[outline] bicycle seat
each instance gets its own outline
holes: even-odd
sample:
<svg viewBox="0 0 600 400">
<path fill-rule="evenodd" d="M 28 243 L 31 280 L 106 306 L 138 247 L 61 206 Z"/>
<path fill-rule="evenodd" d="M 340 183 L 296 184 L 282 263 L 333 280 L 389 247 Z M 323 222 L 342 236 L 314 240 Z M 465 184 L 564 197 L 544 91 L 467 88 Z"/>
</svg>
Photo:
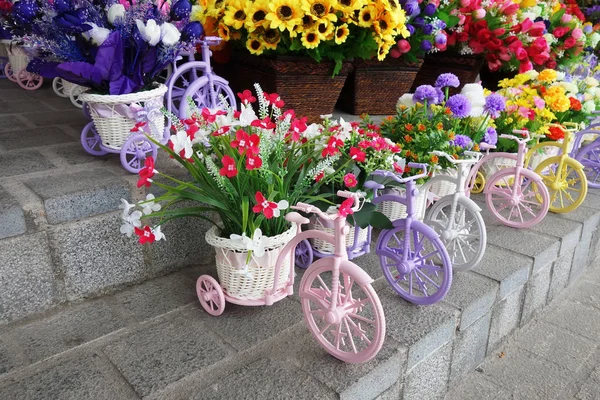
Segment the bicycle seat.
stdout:
<svg viewBox="0 0 600 400">
<path fill-rule="evenodd" d="M 497 146 L 487 144 L 483 142 L 479 144 L 480 149 L 486 151 L 486 150 L 495 149 L 496 147 Z"/>
<path fill-rule="evenodd" d="M 385 187 L 385 185 L 381 184 L 371 180 L 364 182 L 364 187 L 368 189 L 384 189 Z"/>
<path fill-rule="evenodd" d="M 308 218 L 303 217 L 303 216 L 296 212 L 291 212 L 287 214 L 286 213 L 285 219 L 290 222 L 297 224 L 304 225 L 302 224 L 307 224 L 310 222 Z"/>
</svg>

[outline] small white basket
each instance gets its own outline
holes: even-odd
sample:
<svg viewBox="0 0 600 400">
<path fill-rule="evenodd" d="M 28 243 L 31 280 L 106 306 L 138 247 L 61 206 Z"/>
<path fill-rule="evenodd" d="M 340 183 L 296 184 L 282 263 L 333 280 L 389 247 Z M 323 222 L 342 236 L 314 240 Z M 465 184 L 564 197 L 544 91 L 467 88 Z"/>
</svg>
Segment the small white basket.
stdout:
<svg viewBox="0 0 600 400">
<path fill-rule="evenodd" d="M 15 75 L 26 68 L 30 60 L 29 56 L 25 52 L 21 46 L 15 44 L 11 45 L 9 41 L 3 41 L 12 70 Z"/>
<path fill-rule="evenodd" d="M 492 162 L 486 162 L 481 166 L 480 171 L 487 179 L 500 170 L 506 168 L 516 167 L 516 160 L 511 158 L 503 157 L 494 158 Z"/>
<path fill-rule="evenodd" d="M 453 183 L 446 180 L 441 180 L 431 184 L 430 190 L 435 198 L 441 198 L 448 195 L 456 193 L 456 184 Z M 454 179 L 458 177 L 458 168 L 446 168 L 444 169 L 438 169 L 434 170 L 433 176 L 448 176 L 454 178 Z"/>
<path fill-rule="evenodd" d="M 275 277 L 275 264 L 284 246 L 289 243 L 296 234 L 296 229 L 295 225 L 282 234 L 268 238 L 265 254 L 259 258 L 252 254 L 246 273 L 245 268 L 248 252 L 241 242 L 218 236 L 218 228 L 214 225 L 205 235 L 206 242 L 214 247 L 218 277 L 222 288 L 227 295 L 240 300 L 261 300 L 265 298 L 265 291 L 273 288 Z M 289 253 L 284 260 L 277 279 L 277 289 L 284 288 L 289 278 L 290 271 L 295 261 Z"/>
<path fill-rule="evenodd" d="M 164 96 L 167 90 L 165 85 L 160 84 L 155 89 L 122 95 L 103 95 L 84 93 L 80 94 L 80 100 L 88 104 L 89 110 L 102 143 L 106 147 L 119 150 L 131 134 L 131 130 L 137 123 L 136 117 L 137 109 L 153 107 L 154 111 L 148 116 L 152 134 L 156 140 L 161 140 L 163 135 L 165 123 L 165 117 L 160 110 L 164 103 Z"/>
<path fill-rule="evenodd" d="M 325 221 L 321 218 L 313 216 L 308 226 L 308 229 L 313 229 L 325 232 L 330 234 L 334 234 L 334 229 L 333 222 Z M 328 242 L 317 238 L 311 238 L 310 241 L 313 249 L 325 254 L 334 254 L 335 248 L 334 244 Z M 353 246 L 355 237 L 356 228 L 347 222 L 345 223 L 350 229 L 345 242 L 347 248 Z M 357 248 L 365 244 L 368 238 L 368 229 L 360 229 L 358 237 Z M 330 212 L 337 212 L 336 207 Z"/>
<path fill-rule="evenodd" d="M 382 213 L 392 221 L 406 218 L 407 214 L 407 209 L 405 205 L 401 203 L 392 201 L 383 201 L 377 205 L 377 209 L 376 210 Z M 427 191 L 423 190 L 423 185 L 417 185 L 416 187 L 419 193 L 415 201 L 415 206 L 414 215 L 416 219 L 422 221 L 424 218 L 428 200 Z M 384 189 L 381 194 L 397 194 L 403 197 L 405 196 L 405 188 L 391 188 L 389 189 Z"/>
</svg>

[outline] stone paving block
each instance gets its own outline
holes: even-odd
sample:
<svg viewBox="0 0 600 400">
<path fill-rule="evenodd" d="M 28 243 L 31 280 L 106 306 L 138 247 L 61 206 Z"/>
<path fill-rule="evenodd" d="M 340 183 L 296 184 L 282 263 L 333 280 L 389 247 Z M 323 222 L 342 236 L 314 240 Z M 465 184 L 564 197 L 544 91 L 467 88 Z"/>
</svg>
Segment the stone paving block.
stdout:
<svg viewBox="0 0 600 400">
<path fill-rule="evenodd" d="M 575 249 L 574 255 L 572 263 L 571 268 L 569 279 L 569 283 L 572 283 L 584 273 L 587 267 L 589 261 L 590 248 L 591 244 L 592 236 L 585 237 L 587 238 L 582 238 L 580 242 Z"/>
<path fill-rule="evenodd" d="M 284 299 L 267 307 L 248 307 L 227 303 L 224 311 L 223 318 L 215 318 L 204 311 L 198 302 L 191 312 L 196 317 L 205 322 L 210 329 L 236 349 L 240 351 L 253 347 L 266 340 L 275 336 L 293 325 L 303 321 L 301 306 L 296 302 L 289 299 Z"/>
<path fill-rule="evenodd" d="M 5 339 L 0 338 L 0 377 L 4 374 L 16 368 L 17 367 L 21 366 L 19 361 L 14 353 L 15 350 L 14 345 L 9 346 L 5 340 Z"/>
<path fill-rule="evenodd" d="M 583 227 L 581 237 L 584 238 L 591 235 L 597 228 L 600 221 L 600 212 L 592 208 L 585 206 L 585 204 L 572 211 L 568 213 L 560 214 L 555 214 L 556 217 L 570 220 L 582 223 Z"/>
<path fill-rule="evenodd" d="M 488 243 L 508 249 L 533 258 L 533 266 L 532 273 L 535 274 L 538 270 L 552 262 L 557 258 L 560 243 L 557 239 L 537 233 L 501 226 L 488 232 Z"/>
<path fill-rule="evenodd" d="M 600 386 L 600 367 L 596 367 L 583 383 L 579 391 L 576 395 L 577 400 L 597 400 Z"/>
<path fill-rule="evenodd" d="M 35 172 L 44 171 L 56 168 L 57 167 L 41 155 L 38 151 L 30 150 L 26 150 L 24 151 L 15 151 L 3 153 L 0 154 L 0 177 L 12 176 Z"/>
<path fill-rule="evenodd" d="M 584 201 L 582 205 L 596 210 L 600 210 L 600 196 L 597 192 L 590 190 L 589 190 Z"/>
<path fill-rule="evenodd" d="M 25 184 L 38 195 L 42 198 L 46 212 L 48 223 L 55 224 L 117 210 L 122 199 L 130 200 L 130 195 L 127 183 L 114 174 L 108 171 L 104 171 L 100 174 L 95 170 L 70 172 L 26 180 Z"/>
<path fill-rule="evenodd" d="M 349 400 L 373 399 L 390 388 L 397 382 L 402 380 L 406 368 L 407 354 L 407 349 L 403 347 L 388 337 L 384 343 L 382 348 L 374 359 L 366 363 L 353 364 L 340 361 L 334 358 L 324 351 L 311 335 L 307 334 L 297 339 L 299 343 L 288 344 L 294 350 L 290 350 L 291 356 L 285 355 L 286 359 L 336 393 L 340 399 Z"/>
<path fill-rule="evenodd" d="M 589 256 L 590 260 L 593 260 L 597 258 L 600 253 L 600 230 L 597 229 L 593 234 L 592 239 L 592 241 L 590 247 L 590 252 Z"/>
<path fill-rule="evenodd" d="M 9 193 L 0 186 L 0 239 L 25 233 L 26 229 L 25 217 L 22 208 L 16 199 Z"/>
<path fill-rule="evenodd" d="M 556 217 L 555 214 L 549 213 L 540 223 L 530 228 L 530 230 L 557 238 L 560 240 L 560 245 L 559 256 L 563 255 L 574 249 L 577 245 L 581 236 L 583 225 L 577 222 L 562 218 Z"/>
<path fill-rule="evenodd" d="M 124 400 L 137 398 L 129 388 L 119 382 L 115 382 L 114 378 L 106 371 L 107 367 L 99 365 L 98 356 L 94 354 L 72 360 L 53 366 L 10 385 L 0 389 L 0 398 L 4 399 L 19 400 L 82 399 L 91 400 Z"/>
<path fill-rule="evenodd" d="M 14 131 L 0 134 L 0 147 L 1 147 L 7 150 L 13 150 L 34 147 L 43 147 L 66 143 L 71 143 L 77 141 L 74 137 L 66 133 L 59 126 L 47 126 L 49 127 L 37 128 L 28 128 L 24 131 Z"/>
<path fill-rule="evenodd" d="M 457 273 L 453 275 L 452 288 L 444 299 L 445 302 L 461 310 L 459 330 L 464 330 L 488 312 L 496 300 L 499 285 L 495 281 L 469 271 Z"/>
<path fill-rule="evenodd" d="M 445 400 L 512 400 L 513 398 L 510 392 L 492 382 L 483 374 L 475 371 L 464 378 L 458 386 L 447 393 Z"/>
<path fill-rule="evenodd" d="M 46 150 L 54 155 L 63 159 L 70 165 L 78 165 L 92 162 L 100 160 L 105 161 L 111 160 L 111 164 L 116 164 L 120 165 L 119 156 L 110 154 L 101 157 L 93 156 L 84 151 L 80 143 L 70 143 L 62 146 L 49 149 Z"/>
<path fill-rule="evenodd" d="M 25 325 L 17 327 L 11 334 L 14 340 L 18 342 L 31 363 L 42 360 L 116 331 L 125 326 L 124 322 L 109 306 L 104 300 L 98 300 L 77 305 L 65 307 L 49 317 L 35 321 Z"/>
<path fill-rule="evenodd" d="M 25 111 L 29 111 L 38 110 L 41 112 L 46 112 L 52 110 L 39 101 L 35 101 L 27 100 L 27 101 L 15 99 L 10 100 L 2 104 L 2 107 L 0 107 L 0 114 L 12 114 L 17 113 L 21 114 Z"/>
<path fill-rule="evenodd" d="M 491 318 L 491 312 L 489 312 L 463 331 L 457 332 L 454 344 L 450 375 L 450 385 L 454 384 L 473 371 L 479 365 L 484 361 L 486 354 Z"/>
<path fill-rule="evenodd" d="M 518 326 L 524 301 L 525 285 L 519 290 L 515 291 L 494 306 L 492 310 L 492 316 L 487 352 L 489 354 L 497 347 L 504 337 L 513 332 Z"/>
<path fill-rule="evenodd" d="M 554 325 L 541 322 L 539 323 L 533 323 L 518 333 L 514 344 L 522 349 L 526 350 L 569 370 L 573 371 L 577 371 L 596 348 L 598 344 Z"/>
<path fill-rule="evenodd" d="M 600 339 L 598 335 L 598 326 L 600 326 L 600 310 L 594 307 L 583 304 L 575 303 L 568 301 L 560 303 L 551 313 L 547 313 L 542 319 L 543 321 L 563 328 L 598 343 Z"/>
<path fill-rule="evenodd" d="M 334 393 L 304 372 L 274 360 L 263 358 L 242 367 L 225 377 L 215 382 L 192 398 L 193 400 L 216 399 L 230 400 L 279 399 L 333 399 L 337 398 Z"/>
<path fill-rule="evenodd" d="M 569 371 L 532 354 L 524 350 L 506 352 L 504 357 L 490 357 L 481 367 L 484 374 L 493 382 L 502 387 L 509 388 L 520 398 L 533 399 L 543 399 L 547 400 L 558 399 L 562 390 L 566 387 L 568 379 Z"/>
<path fill-rule="evenodd" d="M 429 356 L 413 369 L 407 376 L 405 380 L 405 385 L 403 393 L 403 400 L 421 400 L 425 399 L 430 400 L 443 399 L 447 389 L 450 363 L 452 354 L 452 343 L 448 343 Z"/>
<path fill-rule="evenodd" d="M 504 299 L 511 293 L 520 288 L 527 282 L 533 261 L 532 259 L 502 248 L 488 244 L 485 254 L 480 264 L 471 271 L 489 278 L 499 283 L 499 299 Z"/>
<path fill-rule="evenodd" d="M 548 302 L 552 301 L 566 286 L 568 282 L 571 269 L 572 262 L 574 257 L 574 250 L 573 250 L 561 256 L 553 263 L 551 279 L 550 286 L 548 293 Z"/>
<path fill-rule="evenodd" d="M 397 381 L 392 387 L 388 389 L 380 395 L 376 397 L 376 400 L 397 400 L 402 398 L 404 385 L 400 382 L 402 381 Z"/>
<path fill-rule="evenodd" d="M 571 301 L 592 306 L 600 309 L 600 282 L 594 281 L 582 280 L 575 285 L 572 290 L 568 292 L 567 296 Z"/>
<path fill-rule="evenodd" d="M 153 326 L 144 325 L 137 331 L 104 347 L 103 351 L 139 395 L 143 397 L 163 389 L 167 386 L 196 371 L 200 371 L 223 359 L 229 355 L 228 351 L 222 347 L 210 332 L 206 325 L 198 318 L 194 318 L 189 314 L 182 313 L 161 324 Z"/>
<path fill-rule="evenodd" d="M 64 277 L 67 295 L 69 299 L 76 299 L 86 295 L 127 283 L 138 281 L 148 277 L 148 272 L 144 264 L 142 253 L 142 247 L 135 238 L 129 238 L 120 234 L 120 213 L 116 212 L 75 222 L 53 226 L 51 228 L 51 242 L 55 252 L 55 259 L 59 261 Z"/>
<path fill-rule="evenodd" d="M 535 313 L 545 306 L 547 302 L 547 297 L 551 280 L 552 268 L 552 264 L 548 264 L 532 276 L 526 286 L 525 298 L 521 318 L 520 325 L 523 326 L 533 317 Z"/>
<path fill-rule="evenodd" d="M 58 125 L 63 124 L 75 124 L 83 128 L 89 121 L 81 111 L 81 110 L 73 108 L 71 111 L 67 110 L 59 112 L 53 111 L 47 111 L 32 113 L 22 113 L 21 115 L 36 126 Z"/>
<path fill-rule="evenodd" d="M 29 127 L 21 120 L 17 116 L 13 115 L 0 115 L 0 132 L 6 132 L 16 130 L 25 130 Z"/>
<path fill-rule="evenodd" d="M 386 335 L 408 348 L 408 355 L 407 372 L 412 369 L 431 354 L 448 342 L 452 340 L 457 324 L 458 311 L 446 305 L 440 303 L 429 306 L 417 306 L 407 302 L 399 297 L 392 289 L 387 287 L 377 291 L 382 303 L 386 319 Z"/>
<path fill-rule="evenodd" d="M 0 324 L 21 318 L 33 313 L 44 310 L 59 301 L 57 289 L 55 284 L 53 267 L 48 248 L 48 241 L 45 233 L 38 233 L 0 240 L 0 292 Z"/>
</svg>

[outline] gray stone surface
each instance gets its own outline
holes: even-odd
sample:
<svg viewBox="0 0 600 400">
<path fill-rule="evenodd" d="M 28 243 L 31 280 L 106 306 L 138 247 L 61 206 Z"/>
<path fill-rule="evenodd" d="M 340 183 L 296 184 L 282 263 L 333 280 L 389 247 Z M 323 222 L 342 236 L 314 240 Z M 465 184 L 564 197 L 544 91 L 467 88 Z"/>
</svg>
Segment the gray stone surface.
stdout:
<svg viewBox="0 0 600 400">
<path fill-rule="evenodd" d="M 547 302 L 547 297 L 550 285 L 552 269 L 552 264 L 548 264 L 547 266 L 542 268 L 532 276 L 526 286 L 526 290 L 520 325 L 522 326 L 529 322 L 535 313 L 545 306 Z"/>
<path fill-rule="evenodd" d="M 55 257 L 60 263 L 64 277 L 67 295 L 71 299 L 76 299 L 86 295 L 127 283 L 138 281 L 149 277 L 142 256 L 142 247 L 135 238 L 129 238 L 119 233 L 120 219 L 118 212 L 51 227 L 51 242 L 55 249 Z"/>
<path fill-rule="evenodd" d="M 0 154 L 0 177 L 12 176 L 35 172 L 44 171 L 55 168 L 57 167 L 41 155 L 38 151 L 30 150 L 25 151 L 14 151 Z"/>
<path fill-rule="evenodd" d="M 576 290 L 570 291 L 568 292 L 567 296 L 571 301 L 592 306 L 600 309 L 600 281 L 581 280 L 578 284 Z"/>
<path fill-rule="evenodd" d="M 569 301 L 565 301 L 558 306 L 553 312 L 543 317 L 543 321 L 553 324 L 592 340 L 598 340 L 598 326 L 600 326 L 600 309 L 583 304 L 575 303 Z"/>
<path fill-rule="evenodd" d="M 20 366 L 20 364 L 16 357 L 14 353 L 14 345 L 9 346 L 4 339 L 0 338 L 0 376 L 12 370 L 18 366 Z"/>
<path fill-rule="evenodd" d="M 8 322 L 48 308 L 59 300 L 56 286 L 54 280 L 54 273 L 51 259 L 47 247 L 47 238 L 45 233 L 38 233 L 0 240 L 0 290 L 0 324 Z"/>
<path fill-rule="evenodd" d="M 200 371 L 223 359 L 229 354 L 209 331 L 208 327 L 197 318 L 193 318 L 193 314 L 188 313 L 178 315 L 166 322 L 152 326 L 144 325 L 137 331 L 126 337 L 104 347 L 103 351 L 140 396 L 145 396 L 163 389 L 167 386 L 196 371 Z"/>
<path fill-rule="evenodd" d="M 75 108 L 69 111 L 63 111 L 59 112 L 53 111 L 47 111 L 31 113 L 24 113 L 21 115 L 36 126 L 41 126 L 65 124 L 76 124 L 82 127 L 89 121 L 80 110 Z"/>
<path fill-rule="evenodd" d="M 553 263 L 551 280 L 550 287 L 548 293 L 548 302 L 552 301 L 566 286 L 568 282 L 571 269 L 571 265 L 574 257 L 574 250 L 561 256 Z"/>
<path fill-rule="evenodd" d="M 14 115 L 0 115 L 0 132 L 6 132 L 16 130 L 24 130 L 28 128 L 27 125 L 16 116 Z"/>
<path fill-rule="evenodd" d="M 461 310 L 459 330 L 464 330 L 491 310 L 490 309 L 496 300 L 499 284 L 493 280 L 471 272 L 467 271 L 460 273 L 453 274 L 452 288 L 443 301 Z"/>
<path fill-rule="evenodd" d="M 491 312 L 490 311 L 463 331 L 457 332 L 454 344 L 450 376 L 450 385 L 459 381 L 465 376 L 475 370 L 476 367 L 483 362 L 486 356 L 487 345 L 489 334 L 491 318 Z"/>
<path fill-rule="evenodd" d="M 0 110 L 0 114 L 8 114 L 21 113 L 24 111 L 35 111 L 46 112 L 51 110 L 42 103 L 38 101 L 27 101 L 17 98 L 2 104 Z"/>
<path fill-rule="evenodd" d="M 499 299 L 504 299 L 511 293 L 520 288 L 527 282 L 533 261 L 529 258 L 499 247 L 488 244 L 484 257 L 481 263 L 472 270 L 474 272 L 489 278 L 499 283 Z"/>
<path fill-rule="evenodd" d="M 111 172 L 105 171 L 100 174 L 96 171 L 89 170 L 85 171 L 56 174 L 48 177 L 36 178 L 25 181 L 26 185 L 42 198 L 46 212 L 48 223 L 55 224 L 116 210 L 118 209 L 121 199 L 131 199 L 127 183 Z"/>
<path fill-rule="evenodd" d="M 500 386 L 490 381 L 484 374 L 477 372 L 473 372 L 462 381 L 460 386 L 448 392 L 444 400 L 513 400 L 511 393 Z"/>
<path fill-rule="evenodd" d="M 338 397 L 331 391 L 304 372 L 274 360 L 262 358 L 240 368 L 206 388 L 193 397 L 194 400 L 215 399 L 229 400 L 233 399 L 246 400 L 263 399 L 334 399 Z M 268 376 L 273 379 L 264 379 Z"/>
<path fill-rule="evenodd" d="M 26 229 L 26 225 L 23 211 L 17 200 L 0 186 L 0 239 L 25 233 Z"/>
<path fill-rule="evenodd" d="M 530 257 L 534 259 L 532 273 L 535 274 L 538 270 L 547 265 L 556 259 L 560 245 L 560 243 L 557 239 L 537 233 L 535 233 L 525 230 L 521 230 L 503 226 L 500 226 L 488 232 L 488 243 L 490 243 L 519 253 Z"/>
<path fill-rule="evenodd" d="M 452 355 L 452 344 L 448 343 L 439 349 L 418 365 L 407 375 L 403 395 L 403 400 L 421 400 L 426 399 L 430 400 L 443 399 L 447 389 L 450 363 Z"/>
<path fill-rule="evenodd" d="M 518 334 L 514 344 L 522 349 L 529 351 L 545 359 L 572 371 L 577 371 L 598 346 L 593 342 L 556 326 L 541 322 L 537 324 L 531 324 Z"/>
<path fill-rule="evenodd" d="M 548 213 L 544 219 L 539 223 L 530 228 L 532 231 L 537 232 L 554 237 L 559 239 L 561 243 L 560 245 L 559 256 L 573 250 L 578 243 L 581 236 L 583 225 L 574 221 L 558 217 L 551 213 Z"/>
<path fill-rule="evenodd" d="M 591 245 L 592 235 L 587 236 L 582 238 L 582 239 L 575 249 L 574 257 L 572 262 L 570 274 L 569 279 L 569 283 L 572 283 L 584 273 L 589 261 L 590 245 Z"/>
<path fill-rule="evenodd" d="M 406 368 L 407 350 L 396 343 L 393 339 L 387 338 L 381 350 L 374 359 L 366 363 L 352 364 L 337 360 L 324 351 L 311 335 L 304 335 L 295 343 L 288 344 L 293 348 L 291 359 L 287 354 L 285 358 L 339 395 L 339 399 L 373 399 L 391 387 L 398 381 L 403 381 L 404 373 Z"/>
<path fill-rule="evenodd" d="M 448 306 L 439 303 L 431 306 L 415 306 L 402 299 L 390 288 L 386 286 L 383 290 L 378 290 L 378 294 L 382 303 L 386 319 L 386 334 L 401 344 L 409 349 L 407 369 L 409 371 L 427 357 L 452 339 L 456 328 L 458 312 Z"/>
<path fill-rule="evenodd" d="M 71 144 L 67 144 L 49 149 L 47 151 L 64 160 L 70 165 L 78 165 L 100 160 L 104 161 L 108 164 L 114 165 L 120 163 L 118 156 L 111 154 L 99 157 L 93 156 L 84 151 L 80 143 L 75 143 Z"/>
<path fill-rule="evenodd" d="M 80 305 L 68 306 L 56 312 L 42 321 L 36 321 L 16 328 L 11 335 L 16 342 L 18 342 L 31 363 L 39 361 L 86 343 L 122 328 L 126 323 L 102 300 L 88 302 Z"/>
<path fill-rule="evenodd" d="M 377 400 L 397 400 L 402 398 L 404 385 L 399 381 L 392 386 L 392 387 L 388 389 L 380 395 L 375 398 Z"/>
<path fill-rule="evenodd" d="M 597 400 L 600 386 L 600 367 L 596 367 L 585 380 L 576 396 L 577 400 Z"/>
<path fill-rule="evenodd" d="M 590 190 L 589 190 L 587 194 L 586 198 L 583 203 L 584 206 L 597 210 L 600 210 L 600 197 L 596 191 Z"/>
<path fill-rule="evenodd" d="M 72 136 L 63 131 L 60 127 L 54 126 L 47 127 L 27 129 L 27 134 L 25 134 L 21 131 L 14 131 L 0 134 L 0 146 L 5 149 L 8 150 L 22 149 L 34 147 L 43 147 L 62 144 L 76 141 L 76 139 Z"/>
<path fill-rule="evenodd" d="M 114 378 L 106 371 L 107 367 L 100 365 L 97 354 L 88 355 L 53 366 L 5 387 L 0 387 L 0 398 L 14 400 L 47 400 L 54 399 L 58 400 L 75 399 L 98 400 L 133 399 L 137 398 L 124 384 L 115 382 Z"/>
<path fill-rule="evenodd" d="M 492 322 L 491 320 L 489 339 L 487 349 L 488 354 L 496 348 L 502 340 L 505 337 L 518 327 L 524 300 L 525 286 L 520 289 L 512 293 L 503 300 L 495 304 L 492 310 Z"/>
<path fill-rule="evenodd" d="M 576 209 L 568 213 L 560 214 L 556 214 L 555 213 L 556 217 L 570 220 L 582 223 L 583 227 L 581 237 L 584 238 L 592 234 L 597 227 L 600 221 L 600 212 L 592 208 L 586 206 L 585 201 L 584 204 Z"/>
</svg>

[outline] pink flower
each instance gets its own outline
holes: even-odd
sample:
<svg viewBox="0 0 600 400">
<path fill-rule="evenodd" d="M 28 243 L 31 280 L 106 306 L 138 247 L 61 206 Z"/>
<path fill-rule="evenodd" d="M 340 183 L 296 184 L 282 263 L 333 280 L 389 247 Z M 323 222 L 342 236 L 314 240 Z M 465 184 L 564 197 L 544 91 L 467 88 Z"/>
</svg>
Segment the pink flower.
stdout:
<svg viewBox="0 0 600 400">
<path fill-rule="evenodd" d="M 562 16 L 561 20 L 563 23 L 567 23 L 571 21 L 572 19 L 572 15 L 567 13 L 566 13 Z"/>
<path fill-rule="evenodd" d="M 411 46 L 409 42 L 407 40 L 403 39 L 402 39 L 397 42 L 397 47 L 398 51 L 402 54 L 409 52 L 411 50 Z"/>
<path fill-rule="evenodd" d="M 231 157 L 227 155 L 225 155 L 222 159 L 223 166 L 218 173 L 222 176 L 226 176 L 229 178 L 235 177 L 237 175 L 238 171 L 236 167 L 235 160 Z"/>
<path fill-rule="evenodd" d="M 545 101 L 541 98 L 537 96 L 533 96 L 535 97 L 533 98 L 535 106 L 539 109 L 544 109 L 545 107 Z"/>
<path fill-rule="evenodd" d="M 355 147 L 351 147 L 353 148 L 350 148 L 350 154 L 349 152 L 351 159 L 352 159 L 357 162 L 364 162 L 366 158 L 366 154 L 362 151 L 359 149 Z"/>
<path fill-rule="evenodd" d="M 240 128 L 236 133 L 236 139 L 231 142 L 231 146 L 238 149 L 239 153 L 241 154 L 246 150 L 249 154 L 256 155 L 259 153 L 259 147 L 260 137 L 255 134 L 249 135 Z"/>
<path fill-rule="evenodd" d="M 578 28 L 575 28 L 572 33 L 572 37 L 576 39 L 580 39 L 583 35 L 583 33 L 582 29 Z"/>
<path fill-rule="evenodd" d="M 259 168 L 262 166 L 262 159 L 258 156 L 252 155 L 248 155 L 246 159 L 246 168 L 247 170 L 251 170 Z"/>
<path fill-rule="evenodd" d="M 338 215 L 342 217 L 345 217 L 354 213 L 354 211 L 352 207 L 354 203 L 354 198 L 351 197 L 342 202 L 340 206 L 338 211 Z"/>
<path fill-rule="evenodd" d="M 142 244 L 149 243 L 153 243 L 155 240 L 155 236 L 150 227 L 148 226 L 144 226 L 143 229 L 137 228 L 139 227 L 134 227 L 134 230 L 135 234 L 139 236 L 139 243 Z"/>
<path fill-rule="evenodd" d="M 262 213 L 267 219 L 271 219 L 274 215 L 274 210 L 278 209 L 277 203 L 268 201 L 261 192 L 256 192 L 255 199 L 257 203 L 253 208 L 253 212 L 258 213 Z"/>
<path fill-rule="evenodd" d="M 289 136 L 290 136 L 292 141 L 299 141 L 301 134 L 307 130 L 306 118 L 303 118 L 299 120 L 298 119 L 294 119 L 290 127 Z"/>
<path fill-rule="evenodd" d="M 472 14 L 475 19 L 482 19 L 486 16 L 486 12 L 484 9 L 480 8 L 481 9 L 474 10 Z"/>
<path fill-rule="evenodd" d="M 343 179 L 345 184 L 348 188 L 352 188 L 357 186 L 358 183 L 355 175 L 351 173 L 349 173 L 345 175 Z"/>
<path fill-rule="evenodd" d="M 331 156 L 336 154 L 339 153 L 339 147 L 343 147 L 343 141 L 339 139 L 334 136 L 331 136 L 328 141 L 326 148 L 322 150 L 322 157 Z"/>
</svg>

